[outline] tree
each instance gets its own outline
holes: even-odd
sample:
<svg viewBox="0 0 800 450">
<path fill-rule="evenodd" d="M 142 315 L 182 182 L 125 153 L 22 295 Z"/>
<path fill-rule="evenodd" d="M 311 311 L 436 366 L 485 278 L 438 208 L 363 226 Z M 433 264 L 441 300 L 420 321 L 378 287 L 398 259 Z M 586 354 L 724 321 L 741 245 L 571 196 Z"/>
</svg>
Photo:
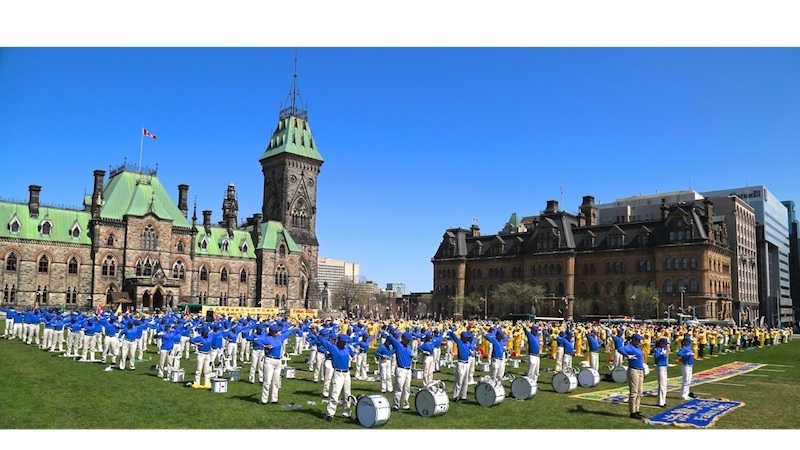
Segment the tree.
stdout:
<svg viewBox="0 0 800 450">
<path fill-rule="evenodd" d="M 337 284 L 332 294 L 331 299 L 334 307 L 339 308 L 345 311 L 350 312 L 354 302 L 363 303 L 367 301 L 366 293 L 363 288 L 363 284 L 356 282 L 349 278 L 344 277 Z"/>
<path fill-rule="evenodd" d="M 499 284 L 495 290 L 490 294 L 489 303 L 492 315 L 499 317 L 505 316 L 510 313 L 526 313 L 532 310 L 531 306 L 536 304 L 538 299 L 542 297 L 544 293 L 543 287 L 517 282 Z"/>
<path fill-rule="evenodd" d="M 585 315 L 592 313 L 594 306 L 592 300 L 586 298 L 576 297 L 573 302 L 573 317 L 576 318 L 581 317 L 579 318 L 583 319 Z"/>
<path fill-rule="evenodd" d="M 460 318 L 482 317 L 483 306 L 481 303 L 481 298 L 478 293 L 473 292 L 465 296 L 453 297 L 455 311 L 463 314 Z"/>
<path fill-rule="evenodd" d="M 625 298 L 624 303 L 626 312 L 638 319 L 647 319 L 658 318 L 658 313 L 657 309 L 658 301 L 658 292 L 646 286 L 640 285 L 629 285 L 625 291 Z"/>
</svg>

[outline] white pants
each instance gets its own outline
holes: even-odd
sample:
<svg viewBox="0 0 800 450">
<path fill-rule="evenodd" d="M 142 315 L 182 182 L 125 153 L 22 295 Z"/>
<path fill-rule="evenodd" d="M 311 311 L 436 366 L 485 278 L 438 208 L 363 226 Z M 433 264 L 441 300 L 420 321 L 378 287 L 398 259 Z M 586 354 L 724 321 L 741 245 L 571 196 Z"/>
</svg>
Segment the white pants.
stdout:
<svg viewBox="0 0 800 450">
<path fill-rule="evenodd" d="M 264 380 L 262 384 L 261 397 L 261 403 L 265 404 L 269 402 L 276 403 L 278 402 L 278 393 L 280 386 L 281 366 L 281 362 L 280 358 L 276 359 L 264 355 L 263 362 L 264 370 Z"/>
<path fill-rule="evenodd" d="M 43 337 L 42 344 L 39 348 L 49 349 L 52 345 L 54 332 L 53 328 L 45 328 L 43 333 Z"/>
<path fill-rule="evenodd" d="M 322 393 L 323 397 L 329 397 L 330 392 L 330 388 L 332 383 L 333 372 L 334 372 L 331 360 L 326 358 L 323 365 L 324 369 L 324 377 L 323 382 Z"/>
<path fill-rule="evenodd" d="M 367 353 L 362 351 L 356 355 L 355 365 L 356 367 L 356 380 L 363 380 L 367 378 L 368 369 L 367 358 Z"/>
<path fill-rule="evenodd" d="M 236 342 L 232 342 L 228 341 L 226 345 L 226 353 L 225 357 L 226 361 L 226 367 L 230 368 L 234 368 L 238 366 L 238 359 L 237 361 L 238 353 L 238 346 Z"/>
<path fill-rule="evenodd" d="M 410 387 L 412 375 L 411 368 L 408 369 L 397 367 L 395 371 L 395 386 L 393 400 L 393 408 L 398 408 L 402 406 L 403 409 L 409 409 L 410 407 L 409 401 L 410 393 Z"/>
<path fill-rule="evenodd" d="M 496 379 L 500 380 L 503 378 L 505 370 L 505 358 L 496 358 L 492 357 L 490 367 L 490 377 Z"/>
<path fill-rule="evenodd" d="M 681 396 L 683 400 L 689 400 L 690 387 L 692 379 L 693 370 L 693 366 L 688 364 L 682 364 L 682 375 Z"/>
<path fill-rule="evenodd" d="M 258 378 L 259 382 L 263 382 L 263 365 L 264 349 L 253 349 L 251 353 L 249 379 L 250 383 L 255 383 L 255 375 L 258 371 Z"/>
<path fill-rule="evenodd" d="M 4 329 L 3 336 L 11 336 L 13 331 L 14 320 L 8 317 L 7 317 L 5 321 L 5 325 Z"/>
<path fill-rule="evenodd" d="M 534 380 L 534 384 L 538 383 L 538 379 L 540 368 L 540 356 L 536 355 L 528 354 L 528 367 L 527 371 L 526 376 Z"/>
<path fill-rule="evenodd" d="M 435 346 L 433 353 L 434 367 L 434 371 L 438 372 L 441 369 L 439 365 L 439 361 L 441 358 L 441 346 L 437 346 L 436 348 Z"/>
<path fill-rule="evenodd" d="M 325 378 L 325 372 L 324 374 L 325 369 L 324 364 L 326 359 L 324 353 L 316 350 L 315 357 L 314 367 L 313 374 L 313 379 L 315 383 Z"/>
<path fill-rule="evenodd" d="M 563 363 L 564 347 L 560 346 L 558 346 L 556 351 L 556 355 L 554 371 L 559 372 L 563 371 Z"/>
<path fill-rule="evenodd" d="M 189 344 L 190 337 L 181 335 L 180 340 L 179 348 L 181 352 L 187 360 L 189 359 L 190 349 L 190 342 Z"/>
<path fill-rule="evenodd" d="M 125 369 L 125 363 L 128 357 L 130 357 L 130 369 L 135 369 L 135 355 L 137 343 L 136 341 L 131 341 L 123 338 L 121 356 L 119 366 L 120 371 Z"/>
<path fill-rule="evenodd" d="M 164 378 L 164 369 L 173 365 L 173 353 L 172 349 L 161 349 L 159 352 L 160 356 L 158 368 L 158 378 Z"/>
<path fill-rule="evenodd" d="M 210 378 L 211 374 L 210 361 L 210 353 L 197 352 L 197 364 L 194 381 L 194 384 L 200 384 L 201 375 L 204 379 L 204 385 L 210 386 Z"/>
<path fill-rule="evenodd" d="M 83 340 L 83 350 L 82 359 L 87 360 L 95 361 L 95 343 L 96 335 L 84 335 Z"/>
<path fill-rule="evenodd" d="M 562 371 L 567 369 L 571 369 L 572 367 L 572 361 L 573 355 L 571 354 L 564 353 L 562 357 Z"/>
<path fill-rule="evenodd" d="M 57 346 L 59 351 L 63 351 L 64 343 L 64 329 L 58 330 L 53 329 L 53 340 L 51 344 L 50 351 L 55 350 Z"/>
<path fill-rule="evenodd" d="M 599 352 L 590 352 L 590 359 L 589 357 L 590 368 L 597 370 L 595 371 L 599 371 Z"/>
<path fill-rule="evenodd" d="M 331 417 L 335 415 L 342 391 L 344 392 L 343 405 L 343 417 L 350 417 L 351 413 L 351 404 L 347 401 L 351 394 L 351 376 L 349 371 L 342 372 L 334 370 L 329 400 L 326 407 L 327 415 Z"/>
<path fill-rule="evenodd" d="M 115 336 L 106 336 L 103 347 L 102 359 L 104 363 L 109 355 L 112 357 L 112 362 L 116 363 L 116 359 L 119 354 L 119 350 L 120 344 L 119 338 Z"/>
<path fill-rule="evenodd" d="M 391 391 L 393 387 L 392 382 L 392 372 L 391 368 L 392 362 L 391 358 L 381 358 L 379 364 L 379 372 L 381 388 L 381 392 Z"/>
<path fill-rule="evenodd" d="M 433 382 L 433 378 L 435 362 L 433 355 L 423 355 L 423 385 L 427 386 Z"/>
<path fill-rule="evenodd" d="M 467 361 L 464 362 L 458 361 L 454 369 L 455 374 L 453 394 L 453 400 L 465 400 L 467 397 L 468 383 L 470 363 Z"/>
<path fill-rule="evenodd" d="M 656 371 L 658 384 L 657 393 L 657 405 L 666 405 L 667 385 L 667 366 L 657 366 Z"/>
</svg>

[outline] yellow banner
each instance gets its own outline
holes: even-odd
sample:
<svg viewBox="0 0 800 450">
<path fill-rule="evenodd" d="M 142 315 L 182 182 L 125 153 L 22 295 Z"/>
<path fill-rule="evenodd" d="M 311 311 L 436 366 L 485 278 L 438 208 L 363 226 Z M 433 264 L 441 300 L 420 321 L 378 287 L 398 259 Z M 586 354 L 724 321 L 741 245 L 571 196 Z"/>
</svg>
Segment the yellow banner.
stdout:
<svg viewBox="0 0 800 450">
<path fill-rule="evenodd" d="M 289 310 L 289 318 L 298 319 L 304 319 L 307 317 L 316 318 L 318 313 L 316 309 L 310 309 L 294 308 Z"/>
<path fill-rule="evenodd" d="M 228 317 L 229 316 L 236 318 L 245 317 L 249 315 L 254 318 L 259 315 L 263 318 L 267 318 L 278 315 L 281 312 L 279 308 L 240 307 L 228 306 L 207 306 L 203 305 L 201 313 L 205 318 L 208 310 L 212 310 L 215 315 Z"/>
</svg>

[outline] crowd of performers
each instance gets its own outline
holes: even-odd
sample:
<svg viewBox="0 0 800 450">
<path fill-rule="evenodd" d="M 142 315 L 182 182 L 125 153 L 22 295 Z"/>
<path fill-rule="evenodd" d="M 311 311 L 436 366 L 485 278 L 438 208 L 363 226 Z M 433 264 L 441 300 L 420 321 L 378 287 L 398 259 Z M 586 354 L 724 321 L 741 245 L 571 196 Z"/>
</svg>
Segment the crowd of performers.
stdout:
<svg viewBox="0 0 800 450">
<path fill-rule="evenodd" d="M 410 409 L 412 369 L 420 364 L 422 384 L 427 386 L 434 382 L 434 373 L 453 368 L 452 402 L 466 400 L 468 385 L 476 384 L 475 365 L 484 360 L 489 364 L 489 377 L 498 380 L 504 379 L 507 362 L 513 358 L 526 364 L 524 375 L 538 383 L 541 358 L 554 359 L 556 373 L 572 367 L 578 359 L 581 366 L 601 371 L 601 354 L 607 354 L 608 368 L 626 364 L 635 369 L 650 361 L 659 373 L 663 364 L 664 392 L 659 384 L 659 407 L 666 404 L 666 358 L 674 351 L 684 362 L 788 342 L 792 336 L 791 330 L 752 326 L 663 326 L 643 324 L 554 323 L 519 321 L 356 320 L 321 318 L 289 319 L 282 317 L 214 317 L 212 321 L 201 315 L 178 314 L 171 311 L 148 314 L 137 312 L 122 313 L 102 310 L 70 312 L 34 307 L 23 310 L 0 308 L 6 315 L 3 339 L 17 339 L 46 351 L 56 352 L 79 361 L 109 364 L 104 370 L 133 370 L 154 344 L 159 356 L 155 367 L 159 378 L 168 381 L 170 372 L 182 371 L 182 361 L 196 354 L 193 388 L 210 388 L 213 375 L 249 365 L 247 381 L 261 384 L 261 404 L 277 404 L 282 370 L 290 356 L 305 354 L 312 383 L 322 383 L 321 393 L 327 402 L 327 420 L 332 421 L 341 402 L 343 417 L 352 415 L 351 374 L 358 380 L 370 380 L 370 361 L 377 363 L 380 392 L 393 394 L 392 409 Z M 642 389 L 640 380 L 631 386 L 631 417 L 641 418 L 635 393 Z M 680 396 L 685 399 L 689 395 L 687 383 Z M 682 372 L 686 384 L 686 370 Z"/>
</svg>

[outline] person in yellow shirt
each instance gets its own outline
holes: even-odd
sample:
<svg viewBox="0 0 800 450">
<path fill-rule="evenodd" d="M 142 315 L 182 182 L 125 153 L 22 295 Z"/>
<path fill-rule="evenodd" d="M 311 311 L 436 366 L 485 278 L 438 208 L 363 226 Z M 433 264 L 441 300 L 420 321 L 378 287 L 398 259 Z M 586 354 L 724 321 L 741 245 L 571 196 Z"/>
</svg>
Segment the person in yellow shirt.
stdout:
<svg viewBox="0 0 800 450">
<path fill-rule="evenodd" d="M 583 327 L 577 327 L 574 331 L 574 357 L 579 357 L 583 356 L 584 339 L 584 331 Z"/>
<path fill-rule="evenodd" d="M 642 335 L 643 339 L 640 344 L 640 348 L 641 348 L 644 359 L 643 363 L 647 363 L 648 358 L 650 354 L 651 346 L 651 334 L 649 330 L 644 330 Z"/>
<path fill-rule="evenodd" d="M 558 330 L 555 327 L 551 328 L 551 333 L 548 338 L 549 338 L 549 343 L 551 352 L 550 353 L 550 359 L 556 359 L 557 349 L 558 347 L 556 339 L 558 335 Z"/>
<path fill-rule="evenodd" d="M 697 353 L 697 359 L 703 359 L 704 355 L 704 351 L 707 344 L 707 336 L 705 328 L 701 326 L 697 331 L 696 335 L 698 343 L 698 349 L 699 353 Z"/>
<path fill-rule="evenodd" d="M 707 336 L 709 347 L 709 357 L 714 356 L 714 350 L 717 345 L 717 330 L 715 329 L 711 329 L 707 331 Z"/>
</svg>

